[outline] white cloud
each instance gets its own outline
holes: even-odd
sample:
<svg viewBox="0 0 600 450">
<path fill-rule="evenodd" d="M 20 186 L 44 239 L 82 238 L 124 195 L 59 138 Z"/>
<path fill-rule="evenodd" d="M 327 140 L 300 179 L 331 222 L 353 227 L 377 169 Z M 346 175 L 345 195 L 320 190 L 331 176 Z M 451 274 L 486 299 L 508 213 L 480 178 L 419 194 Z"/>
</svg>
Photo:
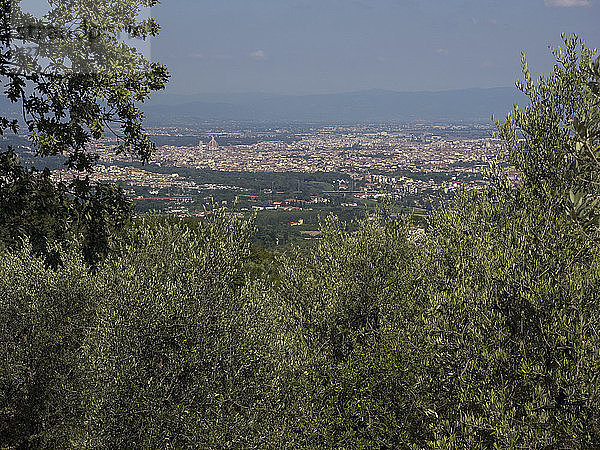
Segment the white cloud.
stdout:
<svg viewBox="0 0 600 450">
<path fill-rule="evenodd" d="M 256 60 L 265 60 L 268 58 L 266 52 L 263 50 L 257 50 L 251 53 L 250 52 L 250 57 L 251 57 Z"/>
<path fill-rule="evenodd" d="M 448 55 L 449 51 L 447 49 L 443 48 L 438 48 L 437 50 L 436 48 L 436 53 L 438 53 L 440 55 Z"/>
<path fill-rule="evenodd" d="M 544 0 L 544 5 L 547 7 L 571 7 L 590 6 L 591 4 L 589 0 Z"/>
</svg>

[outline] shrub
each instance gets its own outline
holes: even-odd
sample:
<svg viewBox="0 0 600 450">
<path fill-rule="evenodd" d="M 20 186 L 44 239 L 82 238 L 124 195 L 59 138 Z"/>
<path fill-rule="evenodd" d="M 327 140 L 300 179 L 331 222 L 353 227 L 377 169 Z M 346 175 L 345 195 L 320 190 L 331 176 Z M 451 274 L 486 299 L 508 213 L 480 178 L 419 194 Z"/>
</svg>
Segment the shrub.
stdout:
<svg viewBox="0 0 600 450">
<path fill-rule="evenodd" d="M 261 393 L 253 387 L 263 365 L 252 335 L 251 305 L 246 305 L 239 293 L 244 261 L 249 252 L 248 234 L 252 230 L 251 223 L 220 215 L 194 232 L 185 226 L 164 223 L 149 227 L 143 223 L 132 232 L 131 242 L 122 248 L 119 256 L 109 259 L 99 271 L 97 281 L 103 296 L 98 308 L 95 327 L 87 334 L 85 347 L 87 376 L 86 395 L 86 431 L 84 444 L 94 447 L 179 447 L 192 445 L 206 447 L 240 444 L 243 437 L 241 431 L 250 427 L 253 411 L 247 409 Z"/>
<path fill-rule="evenodd" d="M 95 307 L 100 295 L 79 253 L 72 251 L 62 254 L 63 265 L 55 270 L 46 266 L 44 261 L 35 255 L 31 246 L 26 242 L 22 249 L 10 253 L 5 251 L 0 254 L 0 337 L 2 357 L 0 361 L 0 446 L 17 447 L 62 447 L 68 445 L 70 434 L 81 427 L 78 419 L 83 413 L 81 407 L 83 382 L 81 368 L 81 349 L 86 330 L 93 323 Z"/>
</svg>

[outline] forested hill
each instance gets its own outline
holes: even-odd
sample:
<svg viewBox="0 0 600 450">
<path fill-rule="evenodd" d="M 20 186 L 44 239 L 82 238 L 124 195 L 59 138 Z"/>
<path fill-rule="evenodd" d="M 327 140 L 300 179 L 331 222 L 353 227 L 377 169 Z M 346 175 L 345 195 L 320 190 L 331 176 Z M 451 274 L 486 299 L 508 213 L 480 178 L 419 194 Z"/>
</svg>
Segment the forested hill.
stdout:
<svg viewBox="0 0 600 450">
<path fill-rule="evenodd" d="M 163 94 L 156 95 L 144 109 L 151 120 L 159 120 L 163 118 L 196 118 L 200 120 L 279 121 L 324 122 L 334 123 L 345 122 L 394 121 L 423 120 L 489 120 L 492 114 L 500 115 L 511 109 L 514 103 L 523 103 L 524 97 L 512 87 L 454 90 L 445 91 L 401 92 L 378 90 L 333 94 L 309 95 L 237 94 L 204 94 L 185 96 Z"/>
</svg>

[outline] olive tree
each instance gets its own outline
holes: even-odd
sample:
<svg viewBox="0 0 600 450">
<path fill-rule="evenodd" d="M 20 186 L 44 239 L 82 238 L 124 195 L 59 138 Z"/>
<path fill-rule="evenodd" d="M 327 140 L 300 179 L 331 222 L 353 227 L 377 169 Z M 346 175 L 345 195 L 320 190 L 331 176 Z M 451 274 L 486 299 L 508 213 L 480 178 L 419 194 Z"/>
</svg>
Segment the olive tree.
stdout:
<svg viewBox="0 0 600 450">
<path fill-rule="evenodd" d="M 593 211 L 600 184 L 600 128 L 599 57 L 596 50 L 588 48 L 583 40 L 576 35 L 568 36 L 563 35 L 563 46 L 551 48 L 556 60 L 553 71 L 547 75 L 541 75 L 536 82 L 533 78 L 523 54 L 523 80 L 517 81 L 517 87 L 528 97 L 529 103 L 524 107 L 515 106 L 513 111 L 508 114 L 504 124 L 498 123 L 499 136 L 506 141 L 506 151 L 501 157 L 517 168 L 528 193 L 534 197 L 549 196 L 559 199 L 555 204 L 557 208 L 567 208 L 570 215 L 584 225 L 599 222 Z"/>
</svg>

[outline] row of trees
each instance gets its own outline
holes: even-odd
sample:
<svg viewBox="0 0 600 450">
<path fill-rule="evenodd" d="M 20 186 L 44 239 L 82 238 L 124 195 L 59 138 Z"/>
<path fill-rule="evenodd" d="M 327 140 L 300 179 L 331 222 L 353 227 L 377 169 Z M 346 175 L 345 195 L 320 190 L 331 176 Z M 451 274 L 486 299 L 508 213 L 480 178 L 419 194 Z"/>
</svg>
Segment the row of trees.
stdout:
<svg viewBox="0 0 600 450">
<path fill-rule="evenodd" d="M 598 56 L 575 37 L 565 37 L 554 72 L 534 83 L 524 62 L 524 81 L 517 85 L 531 100 L 525 109 L 516 108 L 498 128 L 507 145 L 503 158 L 520 172 L 521 185 L 508 184 L 500 166 L 489 173 L 493 184 L 485 193 L 467 193 L 431 217 L 424 235 L 415 234 L 406 217 L 394 217 L 384 208 L 352 233 L 333 215 L 322 223 L 323 239 L 309 251 L 264 258 L 249 245 L 253 222 L 223 212 L 194 227 L 155 216 L 129 223 L 119 195 L 88 184 L 53 185 L 47 173 L 21 168 L 10 152 L 1 156 L 0 195 L 2 216 L 0 260 L 0 437 L 1 447 L 209 447 L 592 448 L 600 445 L 600 264 L 597 200 L 600 148 L 600 73 Z M 76 2 L 58 1 L 49 16 L 62 29 L 111 29 L 90 43 L 77 37 L 57 49 L 42 32 L 19 37 L 36 40 L 46 67 L 27 71 L 29 53 L 0 54 L 0 75 L 8 78 L 7 94 L 24 107 L 26 126 L 40 154 L 65 153 L 69 167 L 91 169 L 94 161 L 85 144 L 116 122 L 122 126 L 120 151 L 134 151 L 145 159 L 152 147 L 144 136 L 136 103 L 167 78 L 163 67 L 144 63 L 112 43 L 118 29 L 142 36 L 157 32 L 156 23 L 134 21 L 138 8 L 155 2 L 130 0 L 74 10 Z M 18 2 L 3 2 L 1 6 L 19 20 L 43 25 L 13 11 Z M 2 20 L 4 44 L 11 44 L 13 22 Z M 132 71 L 117 70 L 110 61 L 135 61 Z M 0 129 L 15 131 L 20 123 L 3 118 Z M 78 70 L 65 66 L 66 47 L 75 52 L 68 59 Z"/>
</svg>

